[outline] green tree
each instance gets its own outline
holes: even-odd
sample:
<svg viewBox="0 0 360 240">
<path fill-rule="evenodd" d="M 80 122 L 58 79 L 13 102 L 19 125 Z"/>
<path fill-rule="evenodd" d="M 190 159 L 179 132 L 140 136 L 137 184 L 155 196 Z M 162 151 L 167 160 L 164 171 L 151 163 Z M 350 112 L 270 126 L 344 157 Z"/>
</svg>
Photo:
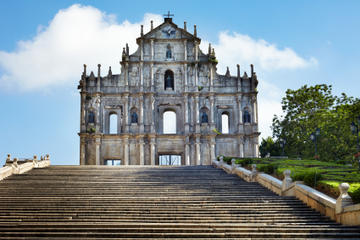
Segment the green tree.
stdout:
<svg viewBox="0 0 360 240">
<path fill-rule="evenodd" d="M 261 144 L 259 148 L 261 157 L 265 157 L 268 154 L 270 154 L 270 156 L 279 156 L 281 152 L 280 146 L 279 143 L 272 141 L 274 140 L 270 137 L 269 137 L 265 139 L 263 137 Z"/>
<path fill-rule="evenodd" d="M 322 84 L 308 87 L 306 84 L 297 90 L 287 90 L 286 95 L 282 100 L 282 108 L 285 116 L 274 116 L 272 125 L 273 137 L 286 140 L 285 151 L 290 156 L 315 157 L 314 143 L 310 139 L 310 135 L 314 132 L 316 128 L 320 128 L 320 134 L 317 138 L 318 154 L 321 160 L 352 160 L 356 142 L 350 130 L 350 124 L 360 113 L 360 101 L 344 94 L 339 97 L 333 95 L 331 85 Z"/>
</svg>

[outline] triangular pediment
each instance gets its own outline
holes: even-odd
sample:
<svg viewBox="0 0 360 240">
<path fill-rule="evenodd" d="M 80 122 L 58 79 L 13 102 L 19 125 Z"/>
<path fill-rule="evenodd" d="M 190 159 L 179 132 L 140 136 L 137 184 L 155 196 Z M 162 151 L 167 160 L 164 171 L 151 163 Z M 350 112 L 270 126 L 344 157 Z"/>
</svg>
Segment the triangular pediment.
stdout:
<svg viewBox="0 0 360 240">
<path fill-rule="evenodd" d="M 180 28 L 170 20 L 165 20 L 162 24 L 158 26 L 144 35 L 143 38 L 148 39 L 194 39 L 201 40 L 192 34 L 181 28 Z"/>
</svg>

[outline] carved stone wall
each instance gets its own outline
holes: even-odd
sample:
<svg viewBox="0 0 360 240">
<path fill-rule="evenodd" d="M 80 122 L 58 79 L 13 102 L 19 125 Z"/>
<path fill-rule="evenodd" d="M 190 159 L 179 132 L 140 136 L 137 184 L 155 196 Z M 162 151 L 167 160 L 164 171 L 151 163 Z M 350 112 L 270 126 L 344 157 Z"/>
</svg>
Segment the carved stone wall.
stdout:
<svg viewBox="0 0 360 240">
<path fill-rule="evenodd" d="M 121 160 L 122 165 L 158 165 L 159 154 L 181 155 L 182 165 L 209 165 L 214 158 L 219 155 L 250 157 L 258 157 L 258 138 L 257 93 L 256 88 L 258 81 L 252 66 L 251 74 L 240 76 L 240 66 L 236 76 L 231 76 L 229 71 L 224 75 L 216 74 L 217 61 L 214 50 L 210 45 L 207 55 L 199 49 L 200 40 L 194 31 L 194 35 L 173 23 L 171 18 L 165 18 L 163 23 L 146 34 L 142 33 L 137 39 L 138 49 L 131 55 L 128 46 L 123 49 L 120 74 L 112 74 L 111 67 L 105 77 L 100 75 L 100 64 L 96 73 L 87 74 L 86 64 L 79 85 L 81 98 L 80 137 L 80 164 L 105 164 L 107 160 Z M 163 134 L 163 114 L 166 110 L 176 112 L 176 134 Z M 228 116 L 229 133 L 221 134 L 223 113 Z M 110 124 L 111 115 L 117 115 L 116 123 Z M 116 125 L 116 131 L 110 134 L 110 128 Z"/>
</svg>

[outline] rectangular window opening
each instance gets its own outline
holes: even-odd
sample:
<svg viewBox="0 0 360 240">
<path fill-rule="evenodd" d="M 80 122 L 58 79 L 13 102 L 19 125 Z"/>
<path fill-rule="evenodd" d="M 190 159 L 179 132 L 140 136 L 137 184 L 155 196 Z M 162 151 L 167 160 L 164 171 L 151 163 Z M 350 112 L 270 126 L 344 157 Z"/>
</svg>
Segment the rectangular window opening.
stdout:
<svg viewBox="0 0 360 240">
<path fill-rule="evenodd" d="M 160 155 L 159 158 L 159 165 L 164 166 L 180 166 L 181 164 L 181 155 Z"/>
<path fill-rule="evenodd" d="M 121 160 L 117 159 L 107 159 L 109 160 L 105 160 L 104 165 L 111 166 L 120 166 L 121 164 Z"/>
</svg>

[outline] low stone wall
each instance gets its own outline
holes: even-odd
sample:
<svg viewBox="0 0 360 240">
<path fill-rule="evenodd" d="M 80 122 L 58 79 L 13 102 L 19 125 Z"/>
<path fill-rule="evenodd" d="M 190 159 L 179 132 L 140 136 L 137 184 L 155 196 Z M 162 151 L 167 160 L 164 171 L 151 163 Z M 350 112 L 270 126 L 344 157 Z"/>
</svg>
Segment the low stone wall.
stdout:
<svg viewBox="0 0 360 240">
<path fill-rule="evenodd" d="M 294 196 L 299 199 L 312 208 L 340 223 L 346 225 L 353 225 L 360 226 L 360 204 L 353 204 L 351 197 L 347 194 L 349 186 L 346 182 L 339 185 L 340 195 L 336 200 L 300 182 L 292 182 L 290 175 L 291 174 L 290 170 L 284 170 L 284 180 L 281 181 L 267 174 L 257 172 L 255 163 L 252 166 L 252 172 L 235 164 L 234 158 L 231 165 L 226 164 L 220 156 L 220 161 L 215 160 L 211 163 L 216 167 L 221 168 L 228 173 L 237 175 L 246 181 L 251 182 L 257 182 L 281 196 Z"/>
<path fill-rule="evenodd" d="M 41 157 L 39 161 L 36 155 L 31 159 L 27 159 L 20 161 L 16 158 L 15 157 L 12 161 L 10 154 L 8 154 L 5 165 L 1 168 L 0 169 L 0 181 L 12 175 L 13 174 L 21 174 L 31 170 L 31 169 L 36 168 L 42 168 L 50 166 L 50 159 L 48 153 L 45 157 Z"/>
</svg>

